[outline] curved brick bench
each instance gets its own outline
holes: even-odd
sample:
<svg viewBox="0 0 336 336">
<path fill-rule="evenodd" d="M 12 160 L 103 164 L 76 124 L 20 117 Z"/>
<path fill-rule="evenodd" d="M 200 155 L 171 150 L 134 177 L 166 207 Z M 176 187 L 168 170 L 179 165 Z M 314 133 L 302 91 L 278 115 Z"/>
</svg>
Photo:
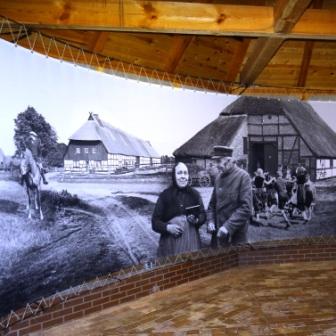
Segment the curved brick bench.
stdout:
<svg viewBox="0 0 336 336">
<path fill-rule="evenodd" d="M 27 306 L 20 310 L 12 313 L 1 320 L 0 328 L 3 335 L 24 335 L 29 333 L 43 330 L 72 319 L 80 318 L 94 312 L 148 295 L 156 291 L 166 289 L 241 265 L 250 265 L 274 263 L 336 260 L 336 237 L 316 237 L 312 238 L 278 241 L 262 242 L 235 247 L 213 250 L 203 250 L 193 253 L 185 254 L 174 257 L 159 259 L 145 265 L 135 266 L 82 285 L 40 300 Z"/>
</svg>

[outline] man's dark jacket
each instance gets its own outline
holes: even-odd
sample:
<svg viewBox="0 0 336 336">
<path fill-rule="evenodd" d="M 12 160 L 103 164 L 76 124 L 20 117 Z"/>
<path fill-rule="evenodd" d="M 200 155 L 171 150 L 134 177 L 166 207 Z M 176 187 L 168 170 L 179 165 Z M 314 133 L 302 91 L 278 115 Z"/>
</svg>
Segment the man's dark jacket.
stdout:
<svg viewBox="0 0 336 336">
<path fill-rule="evenodd" d="M 252 213 L 252 186 L 249 174 L 244 170 L 234 165 L 230 171 L 226 173 L 219 174 L 215 181 L 215 185 L 209 205 L 208 214 L 209 221 L 214 221 L 217 230 L 223 225 L 228 230 L 231 244 L 238 244 L 247 242 L 247 236 L 248 226 Z"/>
</svg>

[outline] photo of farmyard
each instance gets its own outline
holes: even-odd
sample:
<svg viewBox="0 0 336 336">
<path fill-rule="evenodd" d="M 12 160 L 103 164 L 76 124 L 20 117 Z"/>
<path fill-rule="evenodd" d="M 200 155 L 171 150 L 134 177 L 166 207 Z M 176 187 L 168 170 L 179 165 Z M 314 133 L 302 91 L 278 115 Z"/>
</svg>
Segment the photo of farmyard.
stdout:
<svg viewBox="0 0 336 336">
<path fill-rule="evenodd" d="M 2 316 L 26 304 L 105 274 L 162 257 L 206 248 L 289 238 L 335 235 L 336 145 L 336 119 L 331 113 L 335 108 L 335 103 L 311 101 L 303 102 L 291 97 L 269 98 L 215 94 L 144 83 L 96 72 L 36 55 L 1 42 L 8 71 L 0 85 L 3 97 L 0 103 L 2 114 L 0 141 L 0 312 Z"/>
</svg>

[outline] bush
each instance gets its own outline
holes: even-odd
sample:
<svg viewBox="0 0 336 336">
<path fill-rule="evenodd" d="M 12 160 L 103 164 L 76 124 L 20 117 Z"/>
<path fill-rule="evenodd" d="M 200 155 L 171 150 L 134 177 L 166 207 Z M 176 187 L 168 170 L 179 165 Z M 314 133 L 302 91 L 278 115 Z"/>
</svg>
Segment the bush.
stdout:
<svg viewBox="0 0 336 336">
<path fill-rule="evenodd" d="M 73 195 L 66 190 L 62 190 L 61 192 L 58 192 L 47 190 L 42 192 L 41 199 L 42 203 L 44 203 L 43 207 L 49 209 L 53 214 L 57 210 L 68 207 L 78 208 L 84 210 L 94 213 L 99 214 L 104 214 L 103 210 L 99 207 L 93 206 L 82 200 L 75 194 Z"/>
<path fill-rule="evenodd" d="M 134 210 L 139 210 L 148 206 L 152 204 L 153 203 L 148 200 L 140 197 L 131 196 L 127 196 L 122 195 L 118 196 L 116 198 L 131 209 Z"/>
<path fill-rule="evenodd" d="M 81 201 L 76 194 L 74 195 L 73 195 L 66 190 L 62 190 L 60 193 L 52 191 L 46 191 L 42 193 L 42 201 L 46 201 L 56 207 L 78 206 L 80 205 Z"/>
</svg>

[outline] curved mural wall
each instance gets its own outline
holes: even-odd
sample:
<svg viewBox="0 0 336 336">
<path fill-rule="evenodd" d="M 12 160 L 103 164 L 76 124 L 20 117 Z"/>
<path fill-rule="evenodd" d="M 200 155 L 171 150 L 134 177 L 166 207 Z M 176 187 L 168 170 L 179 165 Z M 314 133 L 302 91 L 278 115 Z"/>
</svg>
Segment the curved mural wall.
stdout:
<svg viewBox="0 0 336 336">
<path fill-rule="evenodd" d="M 0 317 L 29 303 L 98 277 L 134 265 L 144 264 L 149 269 L 157 257 L 164 257 L 211 247 L 250 243 L 261 241 L 335 235 L 335 196 L 336 180 L 320 177 L 309 179 L 309 173 L 327 167 L 332 170 L 336 158 L 316 155 L 300 161 L 283 161 L 283 157 L 294 158 L 290 151 L 312 153 L 311 149 L 301 146 L 306 141 L 300 139 L 296 140 L 297 130 L 291 126 L 292 134 L 253 134 L 247 134 L 252 127 L 263 133 L 264 126 L 252 125 L 254 118 L 271 129 L 275 124 L 279 127 L 279 116 L 273 126 L 272 112 L 269 118 L 234 117 L 230 136 L 220 127 L 211 128 L 211 124 L 225 107 L 238 97 L 233 97 L 160 87 L 116 78 L 43 58 L 0 42 L 7 64 L 4 80 L 0 85 L 3 98 L 0 105 L 3 116 L 0 139 Z M 205 134 L 187 146 L 192 153 L 205 148 L 203 155 L 172 155 L 201 131 Z M 271 144 L 275 136 L 277 145 L 284 140 L 280 154 L 273 152 Z M 229 181 L 219 177 L 224 166 L 228 168 L 224 175 L 236 173 Z M 217 145 L 230 153 L 212 156 Z M 273 156 L 272 170 L 268 168 L 267 155 Z M 301 175 L 299 167 L 306 167 L 306 171 Z M 223 155 L 232 159 L 221 162 Z M 253 172 L 248 163 L 253 158 Z M 219 121 L 225 129 L 225 118 Z M 173 168 L 178 160 L 185 162 Z"/>
</svg>

